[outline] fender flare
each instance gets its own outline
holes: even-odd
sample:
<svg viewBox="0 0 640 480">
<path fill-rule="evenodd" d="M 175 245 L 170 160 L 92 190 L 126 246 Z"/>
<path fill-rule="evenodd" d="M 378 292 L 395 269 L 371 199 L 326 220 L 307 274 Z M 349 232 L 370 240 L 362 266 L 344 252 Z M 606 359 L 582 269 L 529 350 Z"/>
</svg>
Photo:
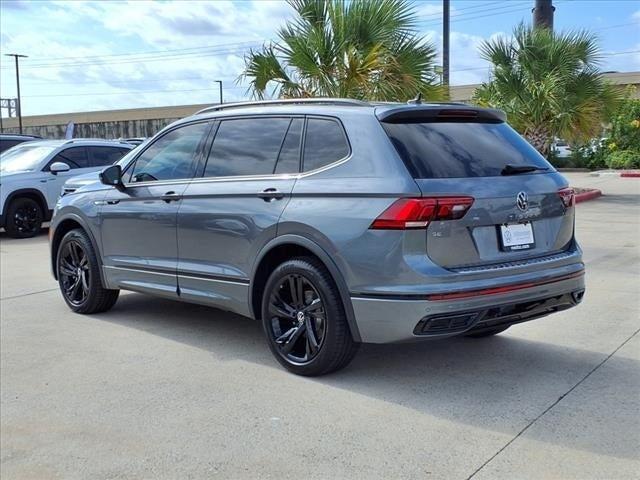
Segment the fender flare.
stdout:
<svg viewBox="0 0 640 480">
<path fill-rule="evenodd" d="M 257 318 L 253 309 L 253 304 L 252 300 L 253 296 L 254 281 L 257 269 L 265 256 L 274 248 L 280 245 L 287 244 L 294 244 L 307 249 L 319 258 L 328 270 L 336 284 L 345 309 L 347 319 L 353 338 L 357 342 L 361 342 L 362 340 L 356 321 L 349 290 L 341 272 L 329 254 L 323 248 L 313 241 L 303 236 L 295 234 L 284 234 L 275 238 L 266 244 L 260 251 L 253 266 L 250 279 L 250 293 L 249 306 L 250 312 L 253 318 Z"/>
<path fill-rule="evenodd" d="M 46 222 L 49 218 L 49 214 L 50 210 L 47 202 L 45 194 L 40 190 L 36 188 L 20 188 L 10 193 L 5 200 L 1 214 L 4 217 L 6 214 L 7 209 L 11 202 L 17 197 L 25 195 L 34 195 L 38 198 L 39 202 L 43 208 L 43 216 Z"/>
<path fill-rule="evenodd" d="M 50 247 L 51 259 L 51 266 L 54 278 L 57 280 L 56 266 L 57 254 L 57 249 L 54 256 L 53 248 L 54 246 L 53 238 L 55 237 L 56 231 L 60 224 L 68 220 L 72 220 L 79 224 L 89 238 L 99 263 L 99 269 L 100 275 L 103 285 L 107 285 L 103 269 L 103 265 L 101 252 L 97 242 L 92 232 L 84 218 L 76 213 L 70 212 L 61 217 L 55 216 L 55 224 L 50 225 L 51 233 L 51 243 Z"/>
</svg>

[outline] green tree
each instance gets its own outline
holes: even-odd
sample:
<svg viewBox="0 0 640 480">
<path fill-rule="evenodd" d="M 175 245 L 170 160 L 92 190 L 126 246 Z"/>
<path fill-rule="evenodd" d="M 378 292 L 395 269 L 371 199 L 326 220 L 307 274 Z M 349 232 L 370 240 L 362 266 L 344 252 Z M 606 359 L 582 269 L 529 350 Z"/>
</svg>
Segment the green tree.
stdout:
<svg viewBox="0 0 640 480">
<path fill-rule="evenodd" d="M 407 100 L 421 93 L 424 98 L 442 98 L 443 89 L 437 85 L 437 77 L 434 72 L 435 47 L 416 34 L 416 21 L 412 5 L 404 0 L 288 0 L 298 15 L 296 19 L 279 30 L 277 42 L 266 45 L 258 51 L 251 51 L 245 58 L 245 69 L 241 78 L 250 79 L 250 89 L 255 97 L 262 99 L 266 96 L 295 97 L 341 97 L 374 100 Z"/>
<path fill-rule="evenodd" d="M 493 64 L 492 80 L 482 85 L 475 93 L 475 99 L 478 103 L 503 109 L 507 113 L 509 122 L 542 154 L 548 155 L 553 138 L 557 136 L 573 143 L 585 143 L 602 132 L 602 126 L 616 109 L 623 96 L 622 92 L 605 81 L 598 68 L 600 55 L 595 37 L 585 31 L 562 33 L 556 33 L 545 28 L 532 29 L 521 24 L 515 28 L 512 39 L 500 38 L 482 43 L 481 56 Z"/>
</svg>

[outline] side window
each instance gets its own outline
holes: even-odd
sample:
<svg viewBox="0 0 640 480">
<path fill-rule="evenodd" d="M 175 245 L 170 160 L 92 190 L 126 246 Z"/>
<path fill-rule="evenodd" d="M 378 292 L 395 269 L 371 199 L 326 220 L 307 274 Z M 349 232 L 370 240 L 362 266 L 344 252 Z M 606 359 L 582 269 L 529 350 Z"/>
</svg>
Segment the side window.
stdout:
<svg viewBox="0 0 640 480">
<path fill-rule="evenodd" d="M 20 140 L 15 140 L 3 139 L 1 140 L 0 141 L 0 152 L 2 152 L 18 144 L 22 143 L 22 141 Z"/>
<path fill-rule="evenodd" d="M 175 129 L 155 141 L 136 159 L 130 179 L 131 183 L 164 180 L 169 180 L 190 178 L 194 175 L 195 167 L 194 158 L 200 142 L 208 127 L 208 123 L 198 123 Z"/>
<path fill-rule="evenodd" d="M 113 164 L 125 155 L 130 150 L 115 147 L 98 146 L 94 147 L 88 147 L 90 158 L 90 164 L 95 167 L 111 165 Z"/>
<path fill-rule="evenodd" d="M 276 162 L 288 128 L 291 122 L 289 118 L 252 118 L 250 119 L 237 119 L 221 121 L 210 152 L 204 174 L 205 177 L 213 177 L 272 174 L 276 166 Z"/>
<path fill-rule="evenodd" d="M 87 150 L 85 147 L 72 147 L 64 150 L 59 153 L 52 159 L 50 163 L 61 162 L 68 164 L 71 169 L 87 168 L 91 166 L 88 159 Z"/>
<path fill-rule="evenodd" d="M 303 119 L 297 118 L 292 120 L 290 125 L 280 152 L 274 173 L 278 174 L 291 173 L 299 173 L 300 149 L 301 139 L 302 135 Z"/>
<path fill-rule="evenodd" d="M 337 121 L 327 119 L 309 118 L 307 124 L 304 152 L 304 160 L 303 171 L 308 171 L 320 168 L 346 157 L 349 153 L 349 146 L 343 130 L 341 126 Z"/>
</svg>

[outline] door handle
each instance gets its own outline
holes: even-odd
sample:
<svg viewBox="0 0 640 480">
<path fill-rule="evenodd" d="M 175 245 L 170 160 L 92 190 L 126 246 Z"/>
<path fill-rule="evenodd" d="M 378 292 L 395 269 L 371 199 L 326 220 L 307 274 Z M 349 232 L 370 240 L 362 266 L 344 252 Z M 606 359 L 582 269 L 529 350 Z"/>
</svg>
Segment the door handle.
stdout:
<svg viewBox="0 0 640 480">
<path fill-rule="evenodd" d="M 278 200 L 283 198 L 284 194 L 275 188 L 268 188 L 258 193 L 258 197 L 261 198 L 266 201 L 269 202 L 273 200 Z"/>
<path fill-rule="evenodd" d="M 167 192 L 159 198 L 167 203 L 169 203 L 173 201 L 177 201 L 181 199 L 182 197 L 175 192 L 174 191 L 171 191 Z"/>
</svg>

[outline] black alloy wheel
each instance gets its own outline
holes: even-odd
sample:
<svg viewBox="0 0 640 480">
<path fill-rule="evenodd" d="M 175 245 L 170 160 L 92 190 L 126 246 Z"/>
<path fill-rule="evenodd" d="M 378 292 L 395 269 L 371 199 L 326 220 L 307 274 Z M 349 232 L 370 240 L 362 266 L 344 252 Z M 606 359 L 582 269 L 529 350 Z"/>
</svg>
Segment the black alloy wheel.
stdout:
<svg viewBox="0 0 640 480">
<path fill-rule="evenodd" d="M 89 294 L 90 274 L 88 255 L 79 242 L 71 240 L 65 243 L 62 247 L 59 258 L 59 273 L 62 291 L 69 303 L 75 306 L 80 306 L 85 302 Z"/>
<path fill-rule="evenodd" d="M 76 313 L 89 314 L 107 311 L 115 304 L 119 295 L 119 290 L 105 288 L 100 273 L 101 266 L 95 249 L 87 233 L 80 229 L 75 229 L 66 233 L 60 242 L 56 252 L 56 269 L 59 286 L 64 299 L 68 306 Z"/>
<path fill-rule="evenodd" d="M 298 257 L 285 261 L 274 269 L 266 283 L 262 299 L 261 318 L 270 349 L 278 361 L 286 368 L 297 375 L 316 376 L 336 371 L 346 366 L 356 354 L 359 346 L 353 339 L 340 293 L 333 278 L 326 268 L 318 259 L 310 257 Z"/>
<path fill-rule="evenodd" d="M 5 229 L 8 235 L 15 238 L 29 238 L 38 234 L 41 228 L 43 220 L 43 212 L 38 202 L 31 198 L 19 198 L 12 201 L 7 211 L 6 225 Z"/>
<path fill-rule="evenodd" d="M 321 296 L 311 282 L 301 274 L 290 274 L 281 278 L 275 290 L 270 296 L 269 307 L 271 334 L 280 353 L 290 361 L 301 364 L 311 361 L 318 353 L 325 338 L 326 328 L 326 314 Z"/>
</svg>

